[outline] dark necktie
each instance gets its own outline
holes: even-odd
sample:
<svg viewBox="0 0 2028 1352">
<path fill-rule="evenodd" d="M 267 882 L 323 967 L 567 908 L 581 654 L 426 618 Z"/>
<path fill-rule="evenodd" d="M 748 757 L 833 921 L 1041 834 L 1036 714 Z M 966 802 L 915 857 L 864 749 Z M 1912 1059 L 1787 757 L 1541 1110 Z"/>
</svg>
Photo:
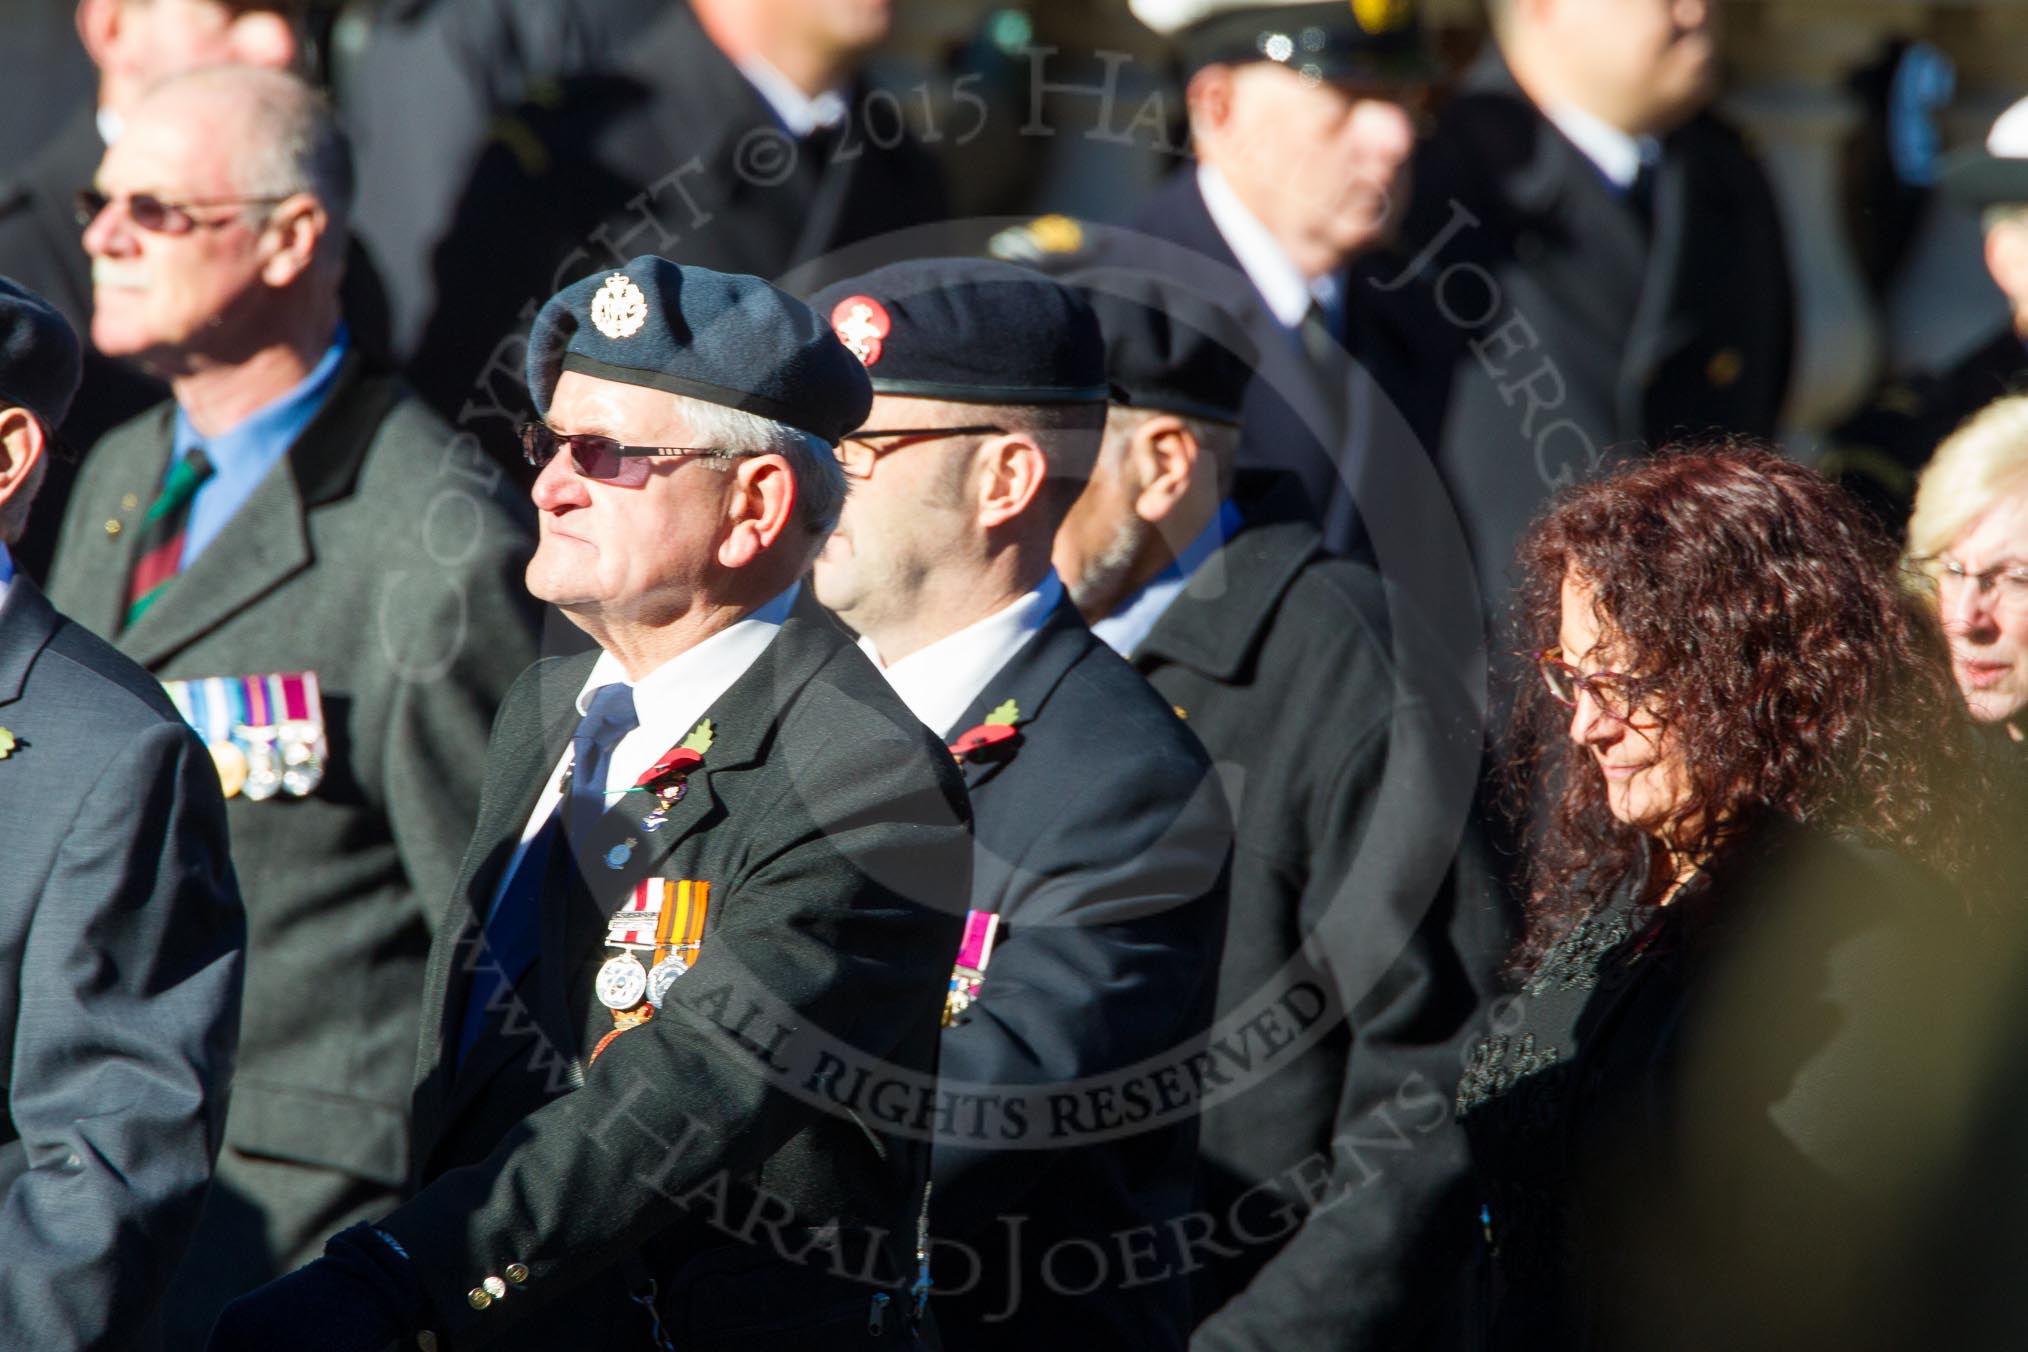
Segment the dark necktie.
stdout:
<svg viewBox="0 0 2028 1352">
<path fill-rule="evenodd" d="M 129 584 L 124 625 L 129 627 L 158 600 L 179 571 L 190 505 L 199 488 L 209 479 L 214 470 L 201 448 L 193 447 L 171 467 L 157 498 L 145 514 L 140 529 L 136 561 Z"/>
<path fill-rule="evenodd" d="M 461 1027 L 457 1061 L 460 1065 L 489 1022 L 489 1009 L 497 1012 L 505 1004 L 502 998 L 534 964 L 539 950 L 542 895 L 550 871 L 561 819 L 572 838 L 583 840 L 604 811 L 604 778 L 614 748 L 638 723 L 631 686 L 614 682 L 596 690 L 572 740 L 573 756 L 568 798 L 530 840 L 485 924 L 482 952 L 475 968 Z"/>
<path fill-rule="evenodd" d="M 619 742 L 639 725 L 631 686 L 617 682 L 601 686 L 593 695 L 573 740 L 574 761 L 565 828 L 574 842 L 586 841 L 605 812 L 608 802 L 605 783 L 611 757 Z"/>
<path fill-rule="evenodd" d="M 1343 358 L 1343 347 L 1329 314 L 1319 302 L 1312 300 L 1297 328 L 1297 335 L 1313 369 L 1320 374 L 1330 373 Z"/>
</svg>

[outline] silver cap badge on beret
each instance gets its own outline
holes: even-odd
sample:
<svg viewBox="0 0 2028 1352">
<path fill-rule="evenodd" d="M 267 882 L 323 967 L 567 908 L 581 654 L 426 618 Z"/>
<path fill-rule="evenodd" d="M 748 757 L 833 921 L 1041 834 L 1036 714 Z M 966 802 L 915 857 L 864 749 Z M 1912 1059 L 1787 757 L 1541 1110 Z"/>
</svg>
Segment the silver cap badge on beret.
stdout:
<svg viewBox="0 0 2028 1352">
<path fill-rule="evenodd" d="M 644 326 L 647 316 L 647 303 L 643 292 L 625 274 L 613 273 L 592 299 L 590 310 L 592 322 L 601 334 L 611 339 L 620 339 L 632 336 Z"/>
</svg>

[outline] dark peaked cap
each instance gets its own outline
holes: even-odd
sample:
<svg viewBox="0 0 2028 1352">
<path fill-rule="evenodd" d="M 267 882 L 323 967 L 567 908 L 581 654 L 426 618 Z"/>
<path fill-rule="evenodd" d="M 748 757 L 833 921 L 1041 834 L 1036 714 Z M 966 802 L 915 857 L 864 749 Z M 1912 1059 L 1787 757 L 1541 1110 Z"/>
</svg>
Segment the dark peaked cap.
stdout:
<svg viewBox="0 0 2028 1352">
<path fill-rule="evenodd" d="M 47 431 L 54 431 L 66 415 L 81 380 L 81 345 L 66 319 L 46 300 L 9 279 L 0 276 L 0 404 L 19 406 L 33 414 Z"/>
<path fill-rule="evenodd" d="M 865 365 L 875 393 L 985 404 L 1032 405 L 1105 402 L 1109 397 L 1100 324 L 1077 291 L 1030 269 L 990 259 L 950 258 L 900 262 L 824 288 L 811 301 Z"/>
<path fill-rule="evenodd" d="M 528 385 L 538 413 L 546 415 L 557 381 L 564 371 L 656 389 L 760 415 L 812 434 L 834 445 L 864 422 L 872 401 L 864 368 L 809 306 L 758 278 L 681 265 L 649 254 L 569 285 L 544 304 L 531 329 L 527 359 Z"/>
</svg>

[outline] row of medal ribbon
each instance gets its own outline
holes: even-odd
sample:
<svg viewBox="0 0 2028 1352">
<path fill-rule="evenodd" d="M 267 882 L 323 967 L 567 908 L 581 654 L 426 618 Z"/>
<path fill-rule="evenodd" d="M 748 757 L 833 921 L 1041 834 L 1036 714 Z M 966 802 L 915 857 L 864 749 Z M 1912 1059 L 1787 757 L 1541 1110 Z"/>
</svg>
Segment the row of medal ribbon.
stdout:
<svg viewBox="0 0 2028 1352">
<path fill-rule="evenodd" d="M 315 792 L 325 776 L 329 752 L 317 674 L 309 671 L 163 681 L 165 689 L 178 711 L 205 742 L 217 768 L 223 793 L 228 799 L 243 792 L 249 800 L 262 801 L 280 794 L 301 799 Z"/>
<path fill-rule="evenodd" d="M 595 989 L 600 1001 L 615 1012 L 615 1018 L 639 1013 L 644 1001 L 654 1009 L 661 1009 L 673 984 L 696 960 L 709 911 L 711 884 L 706 880 L 648 878 L 635 885 L 627 902 L 609 919 L 607 945 L 623 951 L 606 961 L 596 976 Z M 652 969 L 636 955 L 650 953 Z"/>
<path fill-rule="evenodd" d="M 996 913 L 973 910 L 967 912 L 964 934 L 950 982 L 942 1023 L 946 1027 L 956 1024 L 976 998 L 998 935 L 1000 918 Z"/>
</svg>

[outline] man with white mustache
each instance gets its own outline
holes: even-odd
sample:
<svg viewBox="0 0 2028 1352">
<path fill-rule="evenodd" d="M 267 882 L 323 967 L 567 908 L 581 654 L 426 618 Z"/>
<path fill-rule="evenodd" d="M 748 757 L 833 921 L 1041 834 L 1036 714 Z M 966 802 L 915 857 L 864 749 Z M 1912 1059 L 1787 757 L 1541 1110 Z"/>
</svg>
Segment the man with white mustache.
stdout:
<svg viewBox="0 0 2028 1352">
<path fill-rule="evenodd" d="M 340 305 L 351 181 L 348 147 L 321 98 L 296 77 L 240 65 L 175 77 L 139 100 L 79 204 L 94 278 L 92 341 L 103 354 L 136 361 L 168 382 L 174 398 L 108 434 L 85 464 L 67 510 L 49 587 L 65 609 L 164 681 L 217 760 L 248 917 L 247 981 L 236 1083 L 215 1186 L 164 1315 L 168 1346 L 197 1347 L 224 1302 L 314 1255 L 326 1233 L 387 1209 L 408 1171 L 409 1098 L 430 908 L 447 895 L 475 815 L 491 717 L 510 682 L 535 656 L 533 605 L 518 584 L 530 534 L 502 479 L 350 339 Z"/>
</svg>

